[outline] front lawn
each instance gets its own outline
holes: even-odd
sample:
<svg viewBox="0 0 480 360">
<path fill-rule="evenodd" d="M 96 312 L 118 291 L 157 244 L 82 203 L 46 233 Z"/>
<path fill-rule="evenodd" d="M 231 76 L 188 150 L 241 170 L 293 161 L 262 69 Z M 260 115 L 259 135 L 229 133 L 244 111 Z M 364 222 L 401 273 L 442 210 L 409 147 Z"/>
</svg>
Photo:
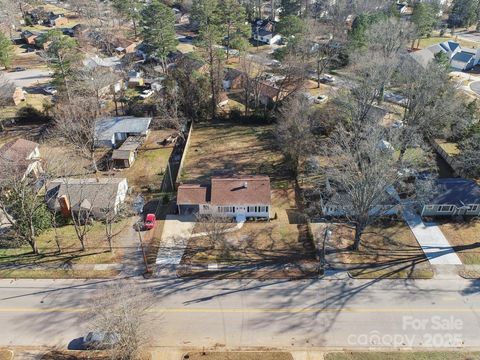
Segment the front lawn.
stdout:
<svg viewBox="0 0 480 360">
<path fill-rule="evenodd" d="M 277 218 L 268 222 L 263 221 L 255 222 L 246 222 L 241 229 L 225 234 L 225 240 L 230 250 L 222 253 L 219 249 L 212 249 L 209 245 L 209 240 L 207 236 L 201 237 L 192 237 L 189 242 L 182 261 L 183 264 L 198 265 L 205 265 L 211 263 L 234 265 L 255 264 L 266 265 L 314 261 L 315 252 L 312 241 L 308 233 L 307 226 L 295 204 L 295 195 L 293 189 L 278 190 L 273 191 L 272 197 L 273 211 Z"/>
<path fill-rule="evenodd" d="M 431 278 L 434 274 L 422 250 L 410 229 L 403 221 L 383 221 L 376 224 L 368 226 L 362 237 L 362 242 L 358 251 L 354 251 L 350 249 L 354 239 L 354 229 L 346 225 L 339 224 L 332 227 L 333 232 L 329 243 L 334 249 L 327 257 L 347 267 L 351 276 L 358 278 Z"/>
<path fill-rule="evenodd" d="M 480 219 L 462 222 L 445 222 L 439 224 L 440 228 L 450 244 L 454 249 L 464 265 L 480 265 Z"/>
<path fill-rule="evenodd" d="M 58 250 L 55 240 L 55 229 L 50 229 L 40 235 L 37 239 L 40 254 L 34 255 L 28 245 L 7 248 L 9 244 L 6 240 L 0 249 L 0 277 L 56 278 L 71 277 L 107 277 L 117 274 L 111 269 L 94 268 L 99 264 L 112 264 L 121 263 L 124 249 L 115 246 L 115 242 L 120 233 L 129 225 L 129 219 L 125 219 L 113 225 L 113 233 L 118 235 L 113 240 L 113 252 L 109 251 L 108 243 L 106 238 L 104 225 L 98 221 L 94 223 L 87 235 L 86 249 L 81 251 L 80 243 L 75 233 L 73 225 L 62 226 L 57 229 L 57 234 L 61 247 L 61 254 Z"/>
</svg>

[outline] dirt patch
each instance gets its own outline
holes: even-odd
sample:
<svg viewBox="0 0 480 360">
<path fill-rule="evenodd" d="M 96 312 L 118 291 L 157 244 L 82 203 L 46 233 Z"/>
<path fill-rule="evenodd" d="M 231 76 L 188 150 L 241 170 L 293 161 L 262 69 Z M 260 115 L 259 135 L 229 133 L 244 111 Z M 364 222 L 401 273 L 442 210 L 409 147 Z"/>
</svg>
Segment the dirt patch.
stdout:
<svg viewBox="0 0 480 360">
<path fill-rule="evenodd" d="M 330 242 L 332 249 L 327 252 L 327 261 L 333 258 L 333 262 L 350 270 L 350 276 L 364 278 L 429 278 L 433 277 L 433 272 L 423 252 L 410 229 L 403 221 L 385 221 L 368 227 L 362 237 L 362 241 L 359 251 L 350 250 L 354 237 L 354 229 L 345 225 L 335 225 L 332 230 L 333 231 Z"/>
<path fill-rule="evenodd" d="M 106 354 L 98 351 L 52 351 L 43 355 L 40 359 L 43 360 L 101 360 L 105 360 L 110 358 Z"/>
<path fill-rule="evenodd" d="M 463 264 L 468 265 L 480 265 L 480 219 L 458 222 L 444 222 L 439 225 L 440 229 L 456 252 Z"/>
<path fill-rule="evenodd" d="M 183 356 L 182 360 L 293 360 L 292 354 L 285 352 L 204 352 L 192 352 Z"/>
</svg>

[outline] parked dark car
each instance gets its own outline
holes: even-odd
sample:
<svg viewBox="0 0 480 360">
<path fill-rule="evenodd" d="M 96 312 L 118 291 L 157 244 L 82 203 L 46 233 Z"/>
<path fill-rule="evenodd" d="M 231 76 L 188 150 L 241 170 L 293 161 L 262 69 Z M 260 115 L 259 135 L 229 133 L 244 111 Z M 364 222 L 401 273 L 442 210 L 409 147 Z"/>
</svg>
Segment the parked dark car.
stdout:
<svg viewBox="0 0 480 360">
<path fill-rule="evenodd" d="M 83 347 L 86 349 L 97 350 L 101 350 L 110 349 L 118 343 L 119 339 L 117 334 L 111 332 L 97 331 L 89 332 L 83 339 Z"/>
</svg>

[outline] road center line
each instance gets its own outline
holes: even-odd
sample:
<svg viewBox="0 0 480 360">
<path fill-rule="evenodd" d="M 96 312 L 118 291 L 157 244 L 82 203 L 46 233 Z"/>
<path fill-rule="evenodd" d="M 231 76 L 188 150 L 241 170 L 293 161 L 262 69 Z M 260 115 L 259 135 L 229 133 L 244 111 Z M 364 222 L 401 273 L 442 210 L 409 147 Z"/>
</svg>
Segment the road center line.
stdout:
<svg viewBox="0 0 480 360">
<path fill-rule="evenodd" d="M 152 313 L 336 313 L 340 312 L 349 313 L 437 313 L 441 312 L 458 313 L 480 312 L 480 308 L 441 308 L 429 307 L 427 308 L 152 308 L 148 311 Z M 0 308 L 0 313 L 80 313 L 87 312 L 89 308 L 15 308 Z"/>
</svg>

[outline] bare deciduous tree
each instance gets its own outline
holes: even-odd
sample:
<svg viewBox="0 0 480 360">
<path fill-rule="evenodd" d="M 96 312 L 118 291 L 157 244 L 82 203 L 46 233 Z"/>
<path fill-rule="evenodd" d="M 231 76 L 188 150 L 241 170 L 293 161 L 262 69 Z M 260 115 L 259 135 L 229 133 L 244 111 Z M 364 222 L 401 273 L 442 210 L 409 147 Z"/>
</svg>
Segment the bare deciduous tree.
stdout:
<svg viewBox="0 0 480 360">
<path fill-rule="evenodd" d="M 230 245 L 226 239 L 225 234 L 230 227 L 231 227 L 232 221 L 229 217 L 221 216 L 215 214 L 207 215 L 197 215 L 196 219 L 199 229 L 201 233 L 205 233 L 205 237 L 208 239 L 211 249 L 215 249 L 219 251 L 222 257 L 227 256 L 230 250 Z"/>
<path fill-rule="evenodd" d="M 93 299 L 89 312 L 90 320 L 90 327 L 92 331 L 99 331 L 111 334 L 117 340 L 110 351 L 110 358 L 117 360 L 135 360 L 142 359 L 144 354 L 144 349 L 148 345 L 152 329 L 149 325 L 152 314 L 147 311 L 154 305 L 154 294 L 148 289 L 142 288 L 139 284 L 130 280 L 119 280 L 111 283 L 103 287 L 99 292 L 99 296 Z"/>
<path fill-rule="evenodd" d="M 329 184 L 325 193 L 328 197 L 328 204 L 340 210 L 355 227 L 355 236 L 352 248 L 358 251 L 361 241 L 362 235 L 365 229 L 376 217 L 384 215 L 390 208 L 389 203 L 389 189 L 400 179 L 392 149 L 380 145 L 386 140 L 386 132 L 380 125 L 372 124 L 363 128 L 361 132 L 355 132 L 339 127 L 328 140 L 324 149 L 330 160 L 325 171 Z"/>
<path fill-rule="evenodd" d="M 95 156 L 95 146 L 96 134 L 95 129 L 96 121 L 100 114 L 95 98 L 89 97 L 81 97 L 77 96 L 68 103 L 59 103 L 54 111 L 54 120 L 55 130 L 60 140 L 73 147 L 80 154 L 91 161 L 92 167 L 96 173 L 98 169 Z"/>
<path fill-rule="evenodd" d="M 279 111 L 279 116 L 275 128 L 275 135 L 278 147 L 285 157 L 296 177 L 298 174 L 298 169 L 301 161 L 307 154 L 314 154 L 317 142 L 314 132 L 318 127 L 319 119 L 315 117 L 310 109 L 311 104 L 305 96 L 301 95 L 297 95 L 288 99 L 282 106 Z"/>
</svg>

